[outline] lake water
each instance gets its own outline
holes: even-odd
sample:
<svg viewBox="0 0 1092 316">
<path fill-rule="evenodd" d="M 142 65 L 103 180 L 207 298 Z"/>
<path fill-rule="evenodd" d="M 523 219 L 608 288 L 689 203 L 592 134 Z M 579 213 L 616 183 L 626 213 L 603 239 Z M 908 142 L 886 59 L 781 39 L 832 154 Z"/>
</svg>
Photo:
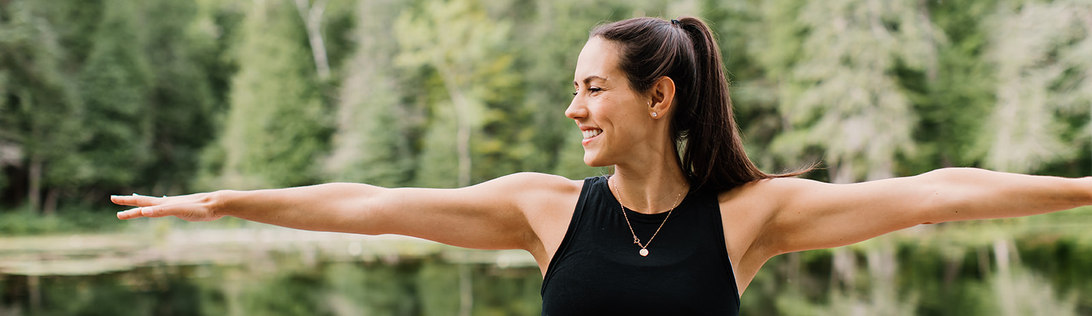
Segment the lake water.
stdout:
<svg viewBox="0 0 1092 316">
<path fill-rule="evenodd" d="M 0 316 L 15 315 L 539 315 L 541 275 L 525 252 L 465 250 L 412 239 L 372 237 L 276 230 L 158 232 L 157 237 L 105 236 L 23 239 L 0 238 Z M 1092 315 L 1092 236 L 1084 224 L 1038 226 L 1026 224 L 944 225 L 908 230 L 849 247 L 776 256 L 759 273 L 742 298 L 744 315 Z"/>
<path fill-rule="evenodd" d="M 285 256 L 271 261 L 232 266 L 210 265 L 143 267 L 128 271 L 88 276 L 24 276 L 6 275 L 0 278 L 4 303 L 0 315 L 352 315 L 538 315 L 540 307 L 539 288 L 541 281 L 537 268 L 519 267 L 501 268 L 495 265 L 450 263 L 437 256 L 392 262 L 328 262 L 308 265 L 298 258 Z"/>
</svg>

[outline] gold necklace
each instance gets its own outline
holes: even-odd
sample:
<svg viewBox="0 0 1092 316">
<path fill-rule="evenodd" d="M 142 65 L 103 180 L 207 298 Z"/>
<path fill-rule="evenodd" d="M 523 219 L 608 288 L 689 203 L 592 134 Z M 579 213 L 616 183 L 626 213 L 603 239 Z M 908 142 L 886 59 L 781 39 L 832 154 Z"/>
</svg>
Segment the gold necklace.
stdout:
<svg viewBox="0 0 1092 316">
<path fill-rule="evenodd" d="M 608 189 L 616 196 L 625 220 L 633 238 L 633 242 L 640 247 L 639 254 L 640 256 L 645 257 L 649 255 L 649 251 L 647 248 L 666 222 L 675 208 L 679 205 L 682 192 L 678 193 L 672 207 L 667 212 L 667 214 L 664 219 L 654 233 L 649 239 L 647 243 L 642 243 L 636 235 L 631 223 L 628 219 L 625 206 L 622 203 L 620 194 L 615 192 L 614 188 L 610 185 L 610 180 L 608 177 Z"/>
</svg>

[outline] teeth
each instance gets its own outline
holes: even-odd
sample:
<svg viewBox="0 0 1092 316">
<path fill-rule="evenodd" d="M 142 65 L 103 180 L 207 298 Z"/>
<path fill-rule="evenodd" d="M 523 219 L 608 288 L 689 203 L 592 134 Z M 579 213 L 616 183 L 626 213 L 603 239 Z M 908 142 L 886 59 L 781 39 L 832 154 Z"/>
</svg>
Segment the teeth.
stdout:
<svg viewBox="0 0 1092 316">
<path fill-rule="evenodd" d="M 583 137 L 586 139 L 594 137 L 598 135 L 602 132 L 602 130 L 596 129 L 592 130 L 586 130 L 582 131 Z"/>
</svg>

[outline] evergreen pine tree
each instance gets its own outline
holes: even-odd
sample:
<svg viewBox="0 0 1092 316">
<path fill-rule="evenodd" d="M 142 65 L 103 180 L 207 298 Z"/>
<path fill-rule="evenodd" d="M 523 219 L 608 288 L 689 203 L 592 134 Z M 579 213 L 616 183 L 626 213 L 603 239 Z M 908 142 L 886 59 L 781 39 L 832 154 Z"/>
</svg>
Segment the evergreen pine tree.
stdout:
<svg viewBox="0 0 1092 316">
<path fill-rule="evenodd" d="M 88 177 L 87 183 L 107 187 L 133 186 L 151 181 L 141 174 L 145 167 L 153 161 L 150 132 L 152 120 L 149 104 L 151 70 L 143 50 L 145 41 L 138 24 L 138 6 L 129 1 L 117 0 L 108 0 L 104 2 L 102 19 L 93 34 L 91 51 L 80 75 L 80 92 L 86 106 L 86 110 L 81 133 L 87 140 L 76 154 L 93 163 L 93 167 L 79 172 L 74 175 Z"/>
<path fill-rule="evenodd" d="M 253 2 L 248 11 L 240 31 L 236 57 L 239 62 L 239 71 L 232 80 L 231 103 L 219 145 L 223 154 L 221 187 L 247 188 L 312 184 L 320 179 L 319 159 L 325 152 L 330 132 L 329 115 L 316 89 L 316 76 L 312 60 L 304 45 L 304 29 L 290 2 L 261 0 Z"/>
</svg>

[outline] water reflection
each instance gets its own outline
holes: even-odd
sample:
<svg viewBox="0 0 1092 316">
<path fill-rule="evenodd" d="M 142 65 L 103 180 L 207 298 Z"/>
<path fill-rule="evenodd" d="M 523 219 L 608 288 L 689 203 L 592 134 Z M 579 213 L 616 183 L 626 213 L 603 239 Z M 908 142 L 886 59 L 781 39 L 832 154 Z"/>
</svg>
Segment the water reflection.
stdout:
<svg viewBox="0 0 1092 316">
<path fill-rule="evenodd" d="M 285 230 L 184 231 L 137 239 L 130 235 L 0 238 L 0 316 L 15 315 L 539 315 L 541 276 L 532 259 L 523 251 L 484 251 L 460 249 L 414 239 L 313 233 Z M 1028 225 L 999 229 L 985 224 L 941 226 L 908 230 L 845 248 L 801 252 L 774 257 L 754 279 L 743 298 L 742 315 L 1092 315 L 1092 283 L 1088 271 L 1092 271 L 1092 237 L 1081 223 L 1078 229 Z"/>
<path fill-rule="evenodd" d="M 277 258 L 275 264 L 262 263 L 228 266 L 203 265 L 146 267 L 124 272 L 90 276 L 45 277 L 3 276 L 0 287 L 5 289 L 2 315 L 369 315 L 538 315 L 540 308 L 539 290 L 541 280 L 538 270 L 532 267 L 501 268 L 495 265 L 448 263 L 437 255 L 392 263 L 378 262 L 340 262 L 308 264 L 293 258 Z M 38 282 L 39 298 L 30 299 L 31 282 Z"/>
</svg>

